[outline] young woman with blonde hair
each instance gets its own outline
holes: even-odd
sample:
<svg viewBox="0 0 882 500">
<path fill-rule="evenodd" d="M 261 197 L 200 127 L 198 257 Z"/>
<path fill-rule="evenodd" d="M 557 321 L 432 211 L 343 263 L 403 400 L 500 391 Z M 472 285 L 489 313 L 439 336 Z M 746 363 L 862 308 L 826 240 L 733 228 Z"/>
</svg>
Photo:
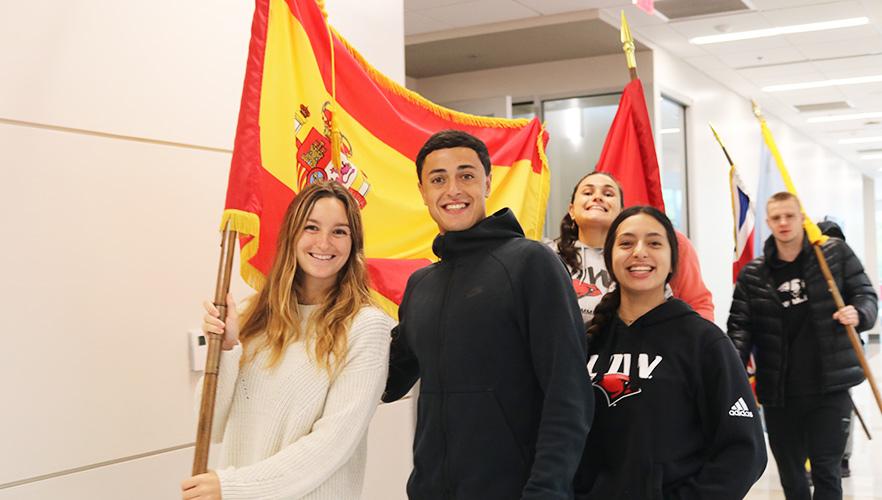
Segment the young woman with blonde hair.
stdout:
<svg viewBox="0 0 882 500">
<path fill-rule="evenodd" d="M 216 307 L 206 300 L 203 332 L 224 335 L 212 440 L 224 444 L 219 470 L 189 478 L 182 483 L 183 499 L 357 499 L 361 493 L 366 460 L 366 437 L 368 425 L 378 405 L 387 377 L 391 319 L 374 305 L 369 292 L 362 225 L 357 202 L 342 184 L 335 182 L 315 182 L 300 192 L 287 209 L 279 234 L 275 261 L 260 292 L 243 306 L 240 316 L 230 295 L 226 325 L 219 320 Z"/>
</svg>

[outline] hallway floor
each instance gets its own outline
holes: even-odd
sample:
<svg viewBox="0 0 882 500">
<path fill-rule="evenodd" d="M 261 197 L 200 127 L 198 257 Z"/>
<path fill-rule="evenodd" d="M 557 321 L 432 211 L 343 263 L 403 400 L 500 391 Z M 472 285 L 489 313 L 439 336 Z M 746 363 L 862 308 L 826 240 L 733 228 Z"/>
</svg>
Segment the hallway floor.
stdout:
<svg viewBox="0 0 882 500">
<path fill-rule="evenodd" d="M 873 439 L 869 441 L 859 422 L 855 421 L 853 450 L 849 465 L 852 472 L 851 477 L 842 479 L 844 500 L 882 500 L 882 413 L 877 405 L 868 381 L 852 390 L 853 399 L 867 426 Z M 747 500 L 784 500 L 774 458 L 769 450 L 769 463 L 765 472 L 746 497 Z M 882 391 L 882 358 L 878 336 L 867 345 L 866 357 L 878 389 Z"/>
</svg>

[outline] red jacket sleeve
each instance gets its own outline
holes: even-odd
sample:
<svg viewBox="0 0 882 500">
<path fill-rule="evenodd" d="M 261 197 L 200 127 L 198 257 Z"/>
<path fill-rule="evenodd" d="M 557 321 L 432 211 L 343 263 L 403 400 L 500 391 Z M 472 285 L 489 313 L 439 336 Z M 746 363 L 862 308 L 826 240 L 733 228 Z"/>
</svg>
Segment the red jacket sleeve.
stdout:
<svg viewBox="0 0 882 500">
<path fill-rule="evenodd" d="M 678 254 L 679 258 L 678 269 L 670 283 L 671 288 L 675 297 L 679 298 L 688 304 L 703 317 L 714 322 L 714 307 L 711 293 L 706 286 L 702 278 L 698 257 L 690 240 L 680 231 L 676 231 L 679 250 Z"/>
</svg>

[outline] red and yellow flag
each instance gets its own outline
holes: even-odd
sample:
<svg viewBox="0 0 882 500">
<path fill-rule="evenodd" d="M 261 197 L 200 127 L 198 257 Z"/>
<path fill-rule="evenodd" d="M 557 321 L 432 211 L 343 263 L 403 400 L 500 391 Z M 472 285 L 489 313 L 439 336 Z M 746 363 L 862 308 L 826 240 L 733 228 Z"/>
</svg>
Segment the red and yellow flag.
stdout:
<svg viewBox="0 0 882 500">
<path fill-rule="evenodd" d="M 658 162 L 647 108 L 644 96 L 642 84 L 639 79 L 634 79 L 624 89 L 616 115 L 606 139 L 595 171 L 608 173 L 614 176 L 623 189 L 625 205 L 629 207 L 635 205 L 650 205 L 663 211 L 665 210 L 661 187 Z"/>
<path fill-rule="evenodd" d="M 313 0 L 257 0 L 222 227 L 228 219 L 241 237 L 241 274 L 248 284 L 259 290 L 273 261 L 279 225 L 289 203 L 303 187 L 316 180 L 331 179 L 343 183 L 361 204 L 366 236 L 366 249 L 375 296 L 394 315 L 409 274 L 435 258 L 430 249 L 437 230 L 418 192 L 414 158 L 425 140 L 438 131 L 450 128 L 466 131 L 484 140 L 491 153 L 493 181 L 487 208 L 490 213 L 506 206 L 513 210 L 529 238 L 541 236 L 549 187 L 549 175 L 544 149 L 549 137 L 538 120 L 511 120 L 477 117 L 444 109 L 391 81 L 368 64 L 328 23 L 321 4 Z"/>
</svg>

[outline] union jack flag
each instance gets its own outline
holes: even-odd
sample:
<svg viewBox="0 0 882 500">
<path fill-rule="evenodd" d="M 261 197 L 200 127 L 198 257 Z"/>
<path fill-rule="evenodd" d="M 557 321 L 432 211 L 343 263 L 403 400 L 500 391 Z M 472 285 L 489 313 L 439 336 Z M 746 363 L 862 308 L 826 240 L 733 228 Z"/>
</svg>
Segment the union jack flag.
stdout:
<svg viewBox="0 0 882 500">
<path fill-rule="evenodd" d="M 734 233 L 735 245 L 733 261 L 733 285 L 741 268 L 753 259 L 754 253 L 754 234 L 756 215 L 756 210 L 734 164 L 730 170 L 730 183 L 734 221 Z"/>
</svg>

